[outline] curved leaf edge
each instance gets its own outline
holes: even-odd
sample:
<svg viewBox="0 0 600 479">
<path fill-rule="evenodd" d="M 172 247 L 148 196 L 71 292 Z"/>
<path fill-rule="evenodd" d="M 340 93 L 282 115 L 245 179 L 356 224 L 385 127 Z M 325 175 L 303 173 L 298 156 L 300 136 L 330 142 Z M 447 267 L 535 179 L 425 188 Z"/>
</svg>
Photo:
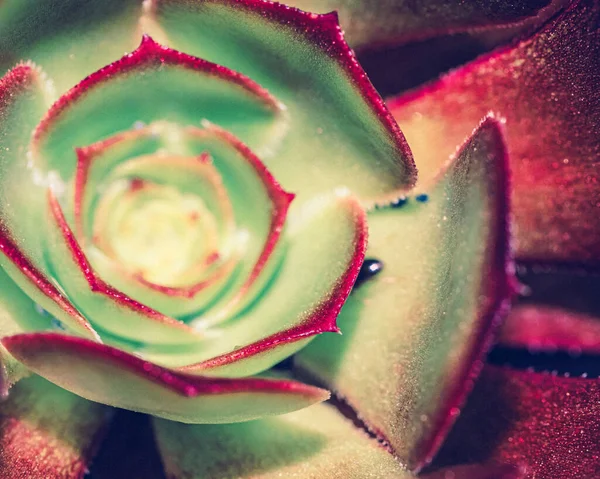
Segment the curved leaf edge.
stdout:
<svg viewBox="0 0 600 479">
<path fill-rule="evenodd" d="M 24 276 L 29 282 L 45 296 L 49 298 L 73 320 L 77 332 L 100 342 L 100 337 L 89 322 L 65 296 L 54 286 L 49 278 L 35 266 L 19 247 L 17 242 L 5 226 L 0 231 L 0 251 Z M 41 69 L 31 62 L 23 62 L 18 64 L 0 79 L 0 108 L 3 108 L 35 83 L 45 83 L 49 88 L 47 78 Z"/>
<path fill-rule="evenodd" d="M 321 401 L 329 398 L 329 393 L 322 389 L 292 380 L 279 380 L 254 377 L 238 379 L 218 378 L 211 378 L 188 375 L 151 363 L 119 349 L 82 338 L 56 333 L 45 332 L 20 334 L 1 338 L 0 343 L 18 360 L 27 366 L 27 351 L 36 349 L 41 346 L 67 350 L 75 353 L 91 354 L 102 360 L 110 362 L 181 396 L 192 398 L 203 395 L 217 395 L 239 393 L 249 391 L 260 392 L 289 393 L 316 398 Z"/>
<path fill-rule="evenodd" d="M 358 61 L 353 50 L 345 40 L 344 33 L 340 25 L 337 12 L 322 14 L 311 13 L 270 0 L 237 0 L 232 8 L 243 9 L 259 15 L 264 18 L 278 23 L 284 28 L 293 28 L 297 34 L 304 36 L 310 42 L 339 64 L 351 83 L 356 87 L 359 93 L 389 134 L 405 170 L 404 192 L 411 190 L 417 182 L 417 169 L 409 146 L 397 123 L 383 99 L 370 81 L 366 73 Z M 162 2 L 167 4 L 171 0 L 147 0 L 148 4 L 145 7 L 145 15 L 151 17 Z M 207 0 L 214 3 L 230 3 L 223 0 Z"/>
<path fill-rule="evenodd" d="M 175 370 L 183 372 L 208 370 L 225 366 L 235 362 L 253 357 L 272 349 L 294 343 L 326 332 L 340 333 L 337 323 L 337 318 L 345 302 L 352 290 L 360 272 L 366 252 L 368 235 L 367 215 L 357 199 L 350 195 L 342 197 L 342 201 L 346 201 L 351 209 L 356 225 L 356 236 L 353 257 L 329 298 L 322 302 L 302 324 L 275 334 L 229 353 L 224 354 L 199 363 L 181 367 Z"/>
<path fill-rule="evenodd" d="M 193 337 L 199 337 L 198 332 L 181 321 L 163 314 L 131 298 L 108 284 L 98 277 L 68 224 L 58 200 L 52 190 L 48 189 L 47 196 L 50 215 L 58 228 L 75 264 L 89 286 L 91 292 L 104 296 L 121 307 L 128 309 L 152 321 L 160 323 L 166 327 L 178 329 L 189 334 Z"/>
<path fill-rule="evenodd" d="M 487 130 L 495 142 L 497 164 L 493 166 L 497 169 L 494 176 L 496 183 L 489 188 L 496 193 L 493 215 L 496 219 L 494 244 L 495 248 L 492 259 L 492 270 L 495 274 L 495 278 L 488 286 L 488 300 L 481 313 L 476 335 L 470 349 L 470 354 L 461 373 L 461 379 L 457 381 L 449 395 L 450 399 L 444 406 L 431 435 L 418 446 L 423 451 L 422 460 L 413 468 L 417 472 L 431 462 L 445 439 L 456 419 L 456 413 L 464 403 L 483 367 L 483 358 L 493 345 L 495 335 L 502 321 L 508 314 L 514 298 L 520 289 L 516 276 L 510 226 L 510 173 L 508 152 L 504 139 L 504 120 L 490 111 L 444 166 L 438 177 L 439 181 L 451 167 L 457 164 L 463 153 L 478 134 Z"/>
</svg>

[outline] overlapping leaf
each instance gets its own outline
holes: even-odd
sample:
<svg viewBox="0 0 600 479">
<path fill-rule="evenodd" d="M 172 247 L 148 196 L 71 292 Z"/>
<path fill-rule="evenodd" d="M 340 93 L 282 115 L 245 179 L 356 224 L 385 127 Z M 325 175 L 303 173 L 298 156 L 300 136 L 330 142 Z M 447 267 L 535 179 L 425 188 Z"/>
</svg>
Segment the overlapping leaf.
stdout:
<svg viewBox="0 0 600 479">
<path fill-rule="evenodd" d="M 321 380 L 352 406 L 370 429 L 390 444 L 398 456 L 416 470 L 430 460 L 455 417 L 480 365 L 480 355 L 489 343 L 488 335 L 512 294 L 512 284 L 508 238 L 507 161 L 498 121 L 488 117 L 464 146 L 439 180 L 429 191 L 429 200 L 422 204 L 414 198 L 396 204 L 400 207 L 376 211 L 369 215 L 370 241 L 367 256 L 382 261 L 382 272 L 354 291 L 338 318 L 343 338 L 320 337 L 297 355 L 297 367 Z"/>
<path fill-rule="evenodd" d="M 597 86 L 600 81 L 600 44 L 597 26 L 597 2 L 590 0 L 576 1 L 534 35 L 511 47 L 504 48 L 456 70 L 431 85 L 392 100 L 389 104 L 408 139 L 418 162 L 423 185 L 434 175 L 443 161 L 468 134 L 474 121 L 491 109 L 507 118 L 507 143 L 513 176 L 512 197 L 514 212 L 517 258 L 535 261 L 599 262 L 600 244 L 597 236 L 600 198 L 597 169 L 600 156 L 600 110 Z"/>
</svg>

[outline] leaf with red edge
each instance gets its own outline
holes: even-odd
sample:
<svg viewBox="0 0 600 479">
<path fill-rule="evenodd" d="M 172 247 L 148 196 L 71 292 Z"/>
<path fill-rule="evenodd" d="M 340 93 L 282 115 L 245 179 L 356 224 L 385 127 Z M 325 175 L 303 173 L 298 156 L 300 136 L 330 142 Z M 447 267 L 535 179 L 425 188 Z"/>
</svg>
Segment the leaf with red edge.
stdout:
<svg viewBox="0 0 600 479">
<path fill-rule="evenodd" d="M 63 180 L 68 180 L 75 171 L 76 156 L 73 148 L 89 145 L 116 133 L 131 128 L 137 122 L 150 123 L 154 121 L 170 119 L 183 125 L 199 124 L 201 120 L 209 120 L 231 129 L 233 133 L 248 136 L 251 147 L 258 147 L 273 140 L 269 138 L 272 124 L 284 121 L 283 114 L 284 106 L 264 88 L 249 78 L 225 67 L 160 45 L 146 35 L 136 50 L 88 76 L 58 99 L 49 109 L 34 131 L 30 147 L 33 159 L 37 167 L 43 170 L 56 170 Z"/>
<path fill-rule="evenodd" d="M 286 3 L 308 11 L 326 13 L 335 10 L 339 13 L 342 25 L 352 46 L 356 48 L 370 48 L 384 44 L 402 44 L 445 34 L 467 32 L 475 35 L 492 31 L 496 39 L 507 39 L 521 32 L 529 30 L 545 21 L 569 0 L 548 0 L 506 1 L 472 0 L 468 2 L 461 0 L 421 0 L 417 2 L 409 0 L 287 0 Z"/>
<path fill-rule="evenodd" d="M 87 0 L 62 0 L 58 2 L 51 0 L 3 0 L 0 6 L 0 71 L 4 72 L 20 59 L 29 59 L 46 68 L 59 92 L 63 92 L 84 77 L 135 47 L 139 43 L 140 35 L 133 35 L 141 13 L 141 0 L 104 0 L 100 2 L 91 2 Z"/>
<path fill-rule="evenodd" d="M 43 73 L 32 64 L 20 64 L 0 79 L 0 224 L 0 265 L 30 297 L 57 318 L 73 333 L 95 339 L 99 338 L 89 323 L 53 282 L 43 256 L 44 252 L 39 235 L 40 214 L 44 200 L 42 190 L 36 181 L 41 181 L 40 172 L 32 169 L 27 160 L 25 148 L 32 130 L 45 111 L 52 93 Z"/>
<path fill-rule="evenodd" d="M 284 477 L 291 479 L 325 478 L 330 479 L 410 479 L 415 477 L 404 469 L 381 445 L 358 429 L 330 405 L 321 404 L 294 413 L 242 424 L 212 425 L 186 425 L 153 418 L 155 434 L 167 476 L 173 479 L 225 479 L 234 478 L 272 479 Z"/>
<path fill-rule="evenodd" d="M 114 412 L 111 408 L 85 400 L 55 386 L 41 378 L 35 376 L 23 380 L 14 386 L 8 399 L 3 402 L 0 411 L 0 476 L 5 479 L 79 479 L 84 476 L 101 440 Z"/>
<path fill-rule="evenodd" d="M 49 256 L 56 275 L 62 285 L 94 323 L 108 331 L 126 338 L 165 344 L 184 344 L 198 342 L 202 336 L 195 330 L 181 321 L 163 314 L 133 299 L 110 285 L 97 275 L 68 224 L 60 204 L 52 190 L 48 190 L 48 201 L 46 219 L 49 250 Z"/>
<path fill-rule="evenodd" d="M 546 351 L 553 352 L 557 350 L 567 351 L 573 354 L 587 354 L 600 355 L 600 319 L 588 314 L 574 312 L 560 308 L 538 305 L 522 305 L 512 310 L 502 327 L 498 339 L 499 345 L 515 348 L 526 348 L 531 351 Z"/>
<path fill-rule="evenodd" d="M 495 461 L 526 466 L 527 478 L 578 479 L 594 479 L 600 476 L 600 381 L 596 379 L 566 378 L 545 374 L 524 372 L 505 368 L 486 366 L 456 424 L 436 461 L 437 465 L 457 464 L 475 461 Z"/>
<path fill-rule="evenodd" d="M 424 204 L 413 198 L 398 203 L 397 207 L 374 211 L 369 216 L 370 241 L 367 257 L 382 261 L 383 269 L 379 274 L 357 288 L 346 303 L 338 319 L 343 337 L 319 337 L 296 356 L 296 365 L 326 384 L 353 407 L 369 428 L 390 444 L 396 454 L 412 469 L 418 469 L 428 462 L 441 443 L 478 371 L 482 354 L 489 345 L 491 330 L 506 308 L 513 291 L 513 281 L 509 247 L 506 154 L 498 121 L 488 116 L 481 124 L 447 168 L 445 173 L 429 191 L 429 199 Z"/>
<path fill-rule="evenodd" d="M 41 313 L 37 304 L 21 290 L 7 274 L 0 267 L 0 337 L 27 332 L 51 329 L 51 321 L 47 314 Z M 21 378 L 28 375 L 28 371 L 11 356 L 4 348 L 0 346 L 0 400 L 6 398 L 10 387 Z"/>
<path fill-rule="evenodd" d="M 34 372 L 54 383 L 82 397 L 101 403 L 188 423 L 222 423 L 245 421 L 271 415 L 284 414 L 326 400 L 329 396 L 327 391 L 290 380 L 277 380 L 256 378 L 242 379 L 230 379 L 194 377 L 163 368 L 120 350 L 81 338 L 52 333 L 32 333 L 6 337 L 1 340 L 2 345 L 18 360 Z"/>
<path fill-rule="evenodd" d="M 508 150 L 514 178 L 512 193 L 514 208 L 517 258 L 527 260 L 573 262 L 600 262 L 599 214 L 600 196 L 597 171 L 600 154 L 600 97 L 596 88 L 600 81 L 600 39 L 597 24 L 598 2 L 591 0 L 573 1 L 567 10 L 544 26 L 538 33 L 514 46 L 496 51 L 441 78 L 438 82 L 390 101 L 389 105 L 407 138 L 419 165 L 420 181 L 425 185 L 469 133 L 473 123 L 490 109 L 507 118 L 506 129 Z"/>
<path fill-rule="evenodd" d="M 241 191 L 255 198 L 256 214 L 245 214 L 246 210 L 234 213 L 229 195 L 209 148 L 192 149 L 190 143 L 194 127 L 183 128 L 167 122 L 157 122 L 147 126 L 126 131 L 78 150 L 77 171 L 75 176 L 72 215 L 67 200 L 65 217 L 72 216 L 76 237 L 97 273 L 108 283 L 140 302 L 165 314 L 178 316 L 198 311 L 219 293 L 242 255 L 250 263 L 253 255 L 248 249 L 248 243 L 264 245 L 271 217 L 266 189 L 253 167 L 247 168 L 245 158 L 232 147 L 225 159 L 233 161 L 238 167 L 231 168 L 237 181 L 231 195 L 239 196 Z M 186 241 L 177 245 L 162 243 L 158 251 L 148 253 L 143 247 L 152 248 L 150 240 L 118 252 L 122 232 L 129 231 L 128 205 L 135 203 L 137 197 L 145 197 L 150 205 L 154 198 L 161 199 L 163 208 L 167 208 L 176 219 L 171 224 L 187 225 L 186 232 L 195 231 L 193 237 L 183 235 Z M 243 246 L 236 248 L 235 229 L 246 225 L 253 233 Z M 143 218 L 150 229 L 162 220 L 149 213 Z M 139 267 L 148 267 L 159 283 L 140 274 Z M 132 261 L 132 250 L 146 252 L 139 263 Z M 165 259 L 156 265 L 156 253 L 165 253 Z M 267 201 L 263 208 L 257 206 L 264 197 Z M 257 217 L 265 217 L 265 221 L 250 221 Z M 258 192 L 252 189 L 258 183 Z M 249 179 L 250 184 L 239 180 Z M 236 226 L 236 216 L 241 220 Z M 248 208 L 247 199 L 243 205 Z"/>
<path fill-rule="evenodd" d="M 293 195 L 285 192 L 255 154 L 230 133 L 213 125 L 198 128 L 159 123 L 137 130 L 124 132 L 79 151 L 79 166 L 75 180 L 74 224 L 82 233 L 80 239 L 75 236 L 59 203 L 53 199 L 48 229 L 48 258 L 64 290 L 74 298 L 93 323 L 109 332 L 134 341 L 164 344 L 200 342 L 201 336 L 184 324 L 174 321 L 173 317 L 196 313 L 212 301 L 210 314 L 220 321 L 229 318 L 244 307 L 271 277 L 270 271 L 277 265 L 279 242 Z M 113 235 L 111 241 L 118 242 L 120 233 L 116 228 L 107 228 L 134 197 L 145 195 L 149 188 L 129 188 L 129 180 L 123 185 L 121 172 L 134 173 L 140 159 L 138 155 L 126 156 L 133 151 L 152 155 L 159 169 L 150 177 L 148 171 L 139 170 L 135 180 L 155 180 L 156 190 L 171 188 L 176 197 L 170 210 L 181 207 L 182 193 L 190 193 L 187 199 L 199 198 L 197 190 L 204 186 L 168 156 L 170 152 L 195 163 L 208 153 L 213 169 L 222 183 L 227 202 L 232 204 L 236 231 L 227 231 L 229 237 L 220 237 L 217 246 L 231 249 L 211 285 L 212 276 L 189 287 L 177 287 L 136 280 L 137 270 L 127 271 L 133 261 L 124 258 L 114 267 L 109 258 L 100 254 L 86 239 L 83 217 L 91 217 Z M 94 197 L 100 189 L 104 192 L 100 198 L 106 198 L 112 186 L 118 186 L 126 198 L 119 200 L 105 212 L 100 211 L 100 205 L 91 213 L 87 196 Z M 201 316 L 202 323 L 209 324 L 206 313 Z M 95 238 L 102 238 L 102 231 L 93 233 Z M 156 201 L 152 194 L 148 194 L 148 202 Z M 153 217 L 148 215 L 146 222 L 153 222 Z M 103 163 L 104 159 L 110 164 L 107 169 Z M 235 239 L 243 233 L 243 241 Z M 169 174 L 160 170 L 169 167 Z M 161 243 L 161 248 L 173 247 Z M 103 176 L 109 176 L 103 185 Z"/>
<path fill-rule="evenodd" d="M 345 42 L 335 15 L 319 15 L 306 13 L 275 2 L 256 0 L 227 1 L 221 0 L 151 0 L 146 2 L 149 19 L 148 34 L 154 34 L 154 28 L 159 28 L 161 36 L 173 47 L 226 66 L 246 75 L 266 88 L 287 107 L 288 130 L 281 140 L 258 154 L 286 190 L 308 196 L 327 193 L 338 187 L 348 187 L 366 206 L 385 202 L 410 189 L 417 177 L 410 151 L 399 129 Z M 241 134 L 239 139 L 252 146 L 251 139 Z"/>
<path fill-rule="evenodd" d="M 135 351 L 148 359 L 177 368 L 183 372 L 191 374 L 234 377 L 251 375 L 267 369 L 299 350 L 317 335 L 339 331 L 336 325 L 336 319 L 353 286 L 363 262 L 367 241 L 366 214 L 354 197 L 341 193 L 317 198 L 310 202 L 292 208 L 282 240 L 286 244 L 285 254 L 277 270 L 275 280 L 265 288 L 260 297 L 230 321 L 225 321 L 209 332 L 218 335 L 191 347 L 164 348 L 142 347 Z M 201 326 L 203 319 L 201 315 L 196 321 Z"/>
</svg>

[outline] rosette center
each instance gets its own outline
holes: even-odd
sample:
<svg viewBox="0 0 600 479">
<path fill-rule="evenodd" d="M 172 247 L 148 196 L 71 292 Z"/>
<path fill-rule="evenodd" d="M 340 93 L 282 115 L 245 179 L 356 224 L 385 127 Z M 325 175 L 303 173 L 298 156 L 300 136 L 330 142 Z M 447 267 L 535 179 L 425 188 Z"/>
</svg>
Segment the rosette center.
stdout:
<svg viewBox="0 0 600 479">
<path fill-rule="evenodd" d="M 158 184 L 138 177 L 125 180 L 121 179 L 112 183 L 99 200 L 93 223 L 93 243 L 105 254 L 121 264 L 133 274 L 149 282 L 165 286 L 180 286 L 186 284 L 186 273 L 200 264 L 209 265 L 218 258 L 218 231 L 216 219 L 200 196 L 180 191 L 175 186 Z"/>
</svg>

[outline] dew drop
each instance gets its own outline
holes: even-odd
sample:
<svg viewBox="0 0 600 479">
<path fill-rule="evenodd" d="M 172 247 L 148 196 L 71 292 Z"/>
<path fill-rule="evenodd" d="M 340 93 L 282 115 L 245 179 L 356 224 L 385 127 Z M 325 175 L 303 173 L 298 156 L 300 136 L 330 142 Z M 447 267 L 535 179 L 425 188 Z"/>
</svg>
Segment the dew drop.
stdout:
<svg viewBox="0 0 600 479">
<path fill-rule="evenodd" d="M 395 209 L 403 207 L 407 202 L 409 200 L 404 196 L 402 196 L 397 199 L 393 201 L 390 205 L 390 207 Z"/>
<path fill-rule="evenodd" d="M 358 287 L 368 280 L 375 276 L 381 272 L 383 268 L 383 263 L 376 259 L 365 259 L 361 268 L 354 286 L 354 289 Z"/>
</svg>

